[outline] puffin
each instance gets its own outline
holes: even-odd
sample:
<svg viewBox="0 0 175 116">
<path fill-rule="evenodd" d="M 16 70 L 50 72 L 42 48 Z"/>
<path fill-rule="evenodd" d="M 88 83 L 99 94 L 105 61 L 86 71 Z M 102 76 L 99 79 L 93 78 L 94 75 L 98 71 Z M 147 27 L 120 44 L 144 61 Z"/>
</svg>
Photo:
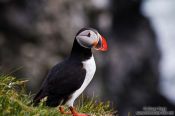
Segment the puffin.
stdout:
<svg viewBox="0 0 175 116">
<path fill-rule="evenodd" d="M 41 100 L 42 99 L 46 97 L 47 97 L 46 101 L 46 105 L 51 107 L 55 107 L 59 106 L 59 111 L 63 114 L 69 114 L 73 116 L 89 116 L 86 114 L 78 113 L 75 107 L 73 106 L 74 102 L 78 96 L 82 93 L 89 84 L 94 76 L 96 69 L 96 65 L 92 52 L 92 48 L 93 48 L 100 51 L 107 51 L 108 47 L 106 40 L 102 35 L 100 35 L 98 31 L 92 28 L 81 28 L 83 29 L 79 30 L 75 37 L 70 55 L 65 60 L 60 63 L 56 64 L 49 72 L 47 76 L 44 80 L 38 92 L 35 96 L 33 100 L 35 106 L 37 106 Z M 65 112 L 64 109 L 63 105 L 69 106 L 68 107 L 70 111 L 71 112 Z"/>
</svg>

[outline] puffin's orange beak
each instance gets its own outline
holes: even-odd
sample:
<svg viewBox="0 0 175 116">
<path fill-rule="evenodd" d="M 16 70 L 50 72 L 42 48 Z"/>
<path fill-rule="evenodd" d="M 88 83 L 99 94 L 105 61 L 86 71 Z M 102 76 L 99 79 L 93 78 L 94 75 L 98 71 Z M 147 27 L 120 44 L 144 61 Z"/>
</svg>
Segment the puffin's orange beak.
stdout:
<svg viewBox="0 0 175 116">
<path fill-rule="evenodd" d="M 106 40 L 103 36 L 99 35 L 101 36 L 99 40 L 99 41 L 94 43 L 95 47 L 95 49 L 102 51 L 107 51 L 108 50 L 108 46 Z"/>
</svg>

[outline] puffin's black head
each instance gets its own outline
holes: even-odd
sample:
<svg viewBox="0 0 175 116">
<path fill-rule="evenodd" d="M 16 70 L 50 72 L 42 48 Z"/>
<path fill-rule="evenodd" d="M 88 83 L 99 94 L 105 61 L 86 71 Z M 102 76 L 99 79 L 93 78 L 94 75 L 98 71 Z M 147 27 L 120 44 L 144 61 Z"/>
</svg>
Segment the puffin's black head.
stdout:
<svg viewBox="0 0 175 116">
<path fill-rule="evenodd" d="M 77 42 L 83 47 L 88 48 L 92 49 L 90 48 L 95 48 L 96 50 L 105 51 L 108 49 L 107 43 L 104 37 L 103 37 L 99 34 L 97 30 L 90 28 L 82 28 L 77 34 L 75 40 L 76 38 Z"/>
</svg>

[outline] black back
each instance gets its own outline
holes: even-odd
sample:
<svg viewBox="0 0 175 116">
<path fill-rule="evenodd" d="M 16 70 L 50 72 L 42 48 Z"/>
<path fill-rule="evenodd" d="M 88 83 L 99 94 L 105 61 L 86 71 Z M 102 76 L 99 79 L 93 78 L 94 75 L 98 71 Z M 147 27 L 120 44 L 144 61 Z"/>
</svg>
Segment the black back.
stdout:
<svg viewBox="0 0 175 116">
<path fill-rule="evenodd" d="M 86 71 L 83 67 L 82 61 L 88 60 L 92 55 L 91 49 L 85 48 L 79 45 L 79 44 L 75 38 L 74 42 L 70 57 L 55 66 L 50 70 L 48 75 L 46 79 L 44 81 L 39 92 L 38 92 L 34 98 L 34 104 L 36 105 L 39 103 L 41 99 L 47 96 L 48 97 L 46 103 L 46 105 L 55 107 L 62 103 L 64 104 L 76 90 L 80 88 L 84 81 L 86 73 Z M 79 33 L 84 30 L 82 30 L 77 33 Z"/>
</svg>

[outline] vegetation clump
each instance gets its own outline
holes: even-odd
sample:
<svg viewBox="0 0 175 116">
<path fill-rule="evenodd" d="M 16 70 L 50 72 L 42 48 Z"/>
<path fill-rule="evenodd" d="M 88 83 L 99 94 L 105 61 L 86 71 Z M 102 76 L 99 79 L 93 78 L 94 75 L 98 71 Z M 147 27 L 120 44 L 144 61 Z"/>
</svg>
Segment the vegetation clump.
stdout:
<svg viewBox="0 0 175 116">
<path fill-rule="evenodd" d="M 43 99 L 39 106 L 35 107 L 33 106 L 32 101 L 33 96 L 30 94 L 26 92 L 26 84 L 27 80 L 18 80 L 14 77 L 10 76 L 0 76 L 0 116 L 64 116 L 58 111 L 58 107 L 54 108 L 52 108 L 45 106 L 45 99 Z M 114 112 L 113 111 L 110 107 L 110 103 L 108 102 L 104 103 L 104 102 L 97 101 L 94 99 L 84 98 L 82 95 L 77 102 L 76 105 L 77 110 L 80 112 L 89 114 L 92 116 L 112 116 Z"/>
</svg>

